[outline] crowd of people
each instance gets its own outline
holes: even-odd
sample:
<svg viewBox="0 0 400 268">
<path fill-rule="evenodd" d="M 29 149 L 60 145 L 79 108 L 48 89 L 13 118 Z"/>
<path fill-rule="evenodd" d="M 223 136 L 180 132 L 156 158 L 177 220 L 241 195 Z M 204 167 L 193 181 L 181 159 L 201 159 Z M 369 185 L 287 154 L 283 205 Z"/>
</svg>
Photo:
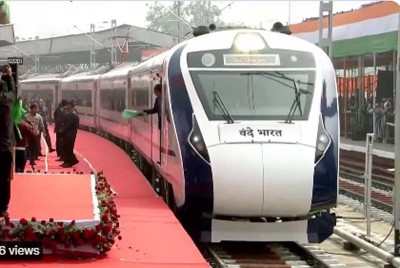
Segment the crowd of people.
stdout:
<svg viewBox="0 0 400 268">
<path fill-rule="evenodd" d="M 342 97 L 339 98 L 340 119 L 342 135 L 344 134 L 345 130 L 353 134 L 358 133 L 364 138 L 366 133 L 374 133 L 375 141 L 383 143 L 390 143 L 394 142 L 394 104 L 392 98 L 384 98 L 375 102 L 375 107 L 373 107 L 373 102 L 372 98 L 366 98 L 363 105 L 359 105 L 355 96 L 351 96 L 348 100 L 346 110 L 344 108 L 344 101 Z M 347 120 L 345 120 L 345 116 L 347 116 Z M 375 115 L 375 123 L 374 120 L 374 113 Z M 345 127 L 346 122 L 347 126 Z"/>
<path fill-rule="evenodd" d="M 79 125 L 79 117 L 74 108 L 74 101 L 70 101 L 62 100 L 58 107 L 54 113 L 54 122 L 55 120 L 54 132 L 56 135 L 56 146 L 55 150 L 52 145 L 50 133 L 48 127 L 51 123 L 49 110 L 44 103 L 42 99 L 38 99 L 28 100 L 26 97 L 23 101 L 23 110 L 28 111 L 19 125 L 19 129 L 23 137 L 16 146 L 16 172 L 23 172 L 28 159 L 31 166 L 35 166 L 38 159 L 43 156 L 41 142 L 42 135 L 48 147 L 50 153 L 56 152 L 58 157 L 57 161 L 63 162 L 60 166 L 67 168 L 74 166 L 79 162 L 73 151 L 77 132 Z"/>
<path fill-rule="evenodd" d="M 39 157 L 43 156 L 41 144 L 41 137 L 44 137 L 50 153 L 56 152 L 62 167 L 67 168 L 74 166 L 79 162 L 74 153 L 74 147 L 79 125 L 79 117 L 74 108 L 74 101 L 70 101 L 62 100 L 58 107 L 54 113 L 54 132 L 56 135 L 56 149 L 53 148 L 48 126 L 51 124 L 51 112 L 42 99 L 36 98 L 25 98 L 22 102 L 22 107 L 20 107 L 20 101 L 10 65 L 6 65 L 1 68 L 2 73 L 0 81 L 0 187 L 0 217 L 4 217 L 8 215 L 8 208 L 11 196 L 11 180 L 13 177 L 14 155 L 15 157 L 15 172 L 20 173 L 24 172 L 28 160 L 33 169 Z M 22 116 L 16 116 L 17 113 Z"/>
</svg>

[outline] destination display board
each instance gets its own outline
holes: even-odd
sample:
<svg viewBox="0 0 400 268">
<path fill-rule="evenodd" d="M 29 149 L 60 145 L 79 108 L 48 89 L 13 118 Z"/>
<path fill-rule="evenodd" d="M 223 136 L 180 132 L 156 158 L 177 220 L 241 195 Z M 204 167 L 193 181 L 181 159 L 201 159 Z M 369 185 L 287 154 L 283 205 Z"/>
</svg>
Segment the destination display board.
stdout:
<svg viewBox="0 0 400 268">
<path fill-rule="evenodd" d="M 279 68 L 315 68 L 316 66 L 314 57 L 312 53 L 300 51 L 266 49 L 253 54 L 247 53 L 239 53 L 233 49 L 227 50 L 212 50 L 188 53 L 187 58 L 189 68 L 242 68 L 267 67 L 269 66 Z"/>
</svg>

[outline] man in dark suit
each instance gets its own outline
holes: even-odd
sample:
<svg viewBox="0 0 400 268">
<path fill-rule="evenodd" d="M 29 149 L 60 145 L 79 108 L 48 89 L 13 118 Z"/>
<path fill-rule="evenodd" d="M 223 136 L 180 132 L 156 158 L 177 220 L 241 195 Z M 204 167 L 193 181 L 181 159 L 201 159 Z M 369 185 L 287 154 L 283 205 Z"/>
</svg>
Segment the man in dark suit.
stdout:
<svg viewBox="0 0 400 268">
<path fill-rule="evenodd" d="M 79 117 L 74 109 L 75 106 L 73 101 L 68 101 L 65 108 L 65 112 L 62 124 L 60 128 L 59 133 L 61 133 L 63 140 L 63 152 L 64 162 L 61 166 L 65 168 L 71 167 L 75 165 L 79 162 L 74 153 L 74 147 L 77 134 L 79 126 Z"/>
<path fill-rule="evenodd" d="M 3 75 L 1 76 L 0 87 L 0 217 L 4 217 L 8 215 L 7 211 L 11 196 L 11 177 L 13 162 L 13 158 L 12 147 L 15 143 L 13 127 L 14 127 L 12 115 L 12 109 L 16 96 L 15 86 L 12 74 L 11 66 L 3 66 Z"/>
<path fill-rule="evenodd" d="M 161 131 L 161 113 L 162 105 L 161 100 L 162 88 L 161 84 L 156 84 L 154 88 L 154 93 L 156 96 L 156 97 L 153 108 L 152 109 L 144 110 L 142 111 L 145 112 L 147 114 L 153 114 L 157 113 L 158 117 L 158 127 Z"/>
<path fill-rule="evenodd" d="M 56 135 L 56 152 L 58 157 L 57 161 L 64 161 L 63 154 L 62 138 L 62 134 L 59 131 L 63 121 L 64 113 L 64 109 L 67 105 L 67 101 L 63 99 L 57 108 L 54 113 L 54 117 L 55 123 L 54 132 Z"/>
</svg>

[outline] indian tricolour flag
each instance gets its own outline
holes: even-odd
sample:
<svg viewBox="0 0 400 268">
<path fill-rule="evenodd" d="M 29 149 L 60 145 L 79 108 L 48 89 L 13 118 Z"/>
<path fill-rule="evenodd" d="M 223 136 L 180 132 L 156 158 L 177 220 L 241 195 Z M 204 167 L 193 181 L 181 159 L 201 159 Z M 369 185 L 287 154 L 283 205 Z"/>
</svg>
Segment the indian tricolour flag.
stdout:
<svg viewBox="0 0 400 268">
<path fill-rule="evenodd" d="M 386 1 L 365 5 L 358 9 L 353 11 L 345 12 L 334 15 L 333 20 L 333 57 L 353 56 L 386 52 L 397 49 L 397 38 L 399 26 L 399 17 L 400 7 L 397 3 L 390 1 Z M 304 39 L 315 44 L 319 43 L 319 18 L 290 26 L 294 36 Z M 328 18 L 324 18 L 324 27 L 328 26 Z M 326 27 L 324 30 L 324 36 L 328 36 Z"/>
</svg>

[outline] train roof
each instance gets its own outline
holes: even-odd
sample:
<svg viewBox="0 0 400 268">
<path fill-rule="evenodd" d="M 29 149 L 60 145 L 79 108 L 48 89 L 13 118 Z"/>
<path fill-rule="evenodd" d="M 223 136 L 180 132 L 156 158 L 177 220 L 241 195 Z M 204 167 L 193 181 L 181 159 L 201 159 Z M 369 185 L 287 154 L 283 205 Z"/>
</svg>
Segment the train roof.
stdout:
<svg viewBox="0 0 400 268">
<path fill-rule="evenodd" d="M 62 80 L 63 83 L 74 82 L 90 82 L 96 80 L 105 73 L 106 73 L 111 70 L 111 67 L 109 66 L 103 66 L 93 71 L 87 71 L 78 73 L 68 76 L 63 79 Z"/>
<path fill-rule="evenodd" d="M 168 54 L 170 54 L 171 50 L 168 50 L 149 58 L 142 62 L 136 67 L 131 71 L 131 74 L 138 74 L 150 69 L 157 69 L 161 67 L 164 61 Z"/>
<path fill-rule="evenodd" d="M 101 78 L 114 78 L 127 77 L 129 73 L 129 71 L 133 69 L 134 67 L 138 65 L 138 63 L 136 62 L 129 62 L 119 65 L 110 71 L 102 75 Z"/>
<path fill-rule="evenodd" d="M 69 71 L 63 73 L 59 73 L 53 74 L 55 73 L 41 74 L 34 74 L 27 76 L 29 77 L 20 81 L 21 84 L 29 83 L 33 83 L 42 82 L 40 83 L 47 82 L 52 83 L 61 81 L 64 78 L 81 72 L 83 71 L 77 70 L 67 70 Z"/>
<path fill-rule="evenodd" d="M 42 82 L 57 82 L 61 80 L 62 78 L 63 77 L 59 74 L 41 74 L 37 75 L 34 75 L 24 80 L 20 81 L 21 84 L 27 83 Z"/>
<path fill-rule="evenodd" d="M 255 33 L 261 35 L 267 44 L 267 46 L 273 49 L 309 51 L 310 52 L 317 53 L 322 50 L 315 45 L 309 42 L 294 36 L 260 29 L 234 29 L 232 30 L 218 31 L 205 34 L 192 38 L 186 41 L 185 51 L 189 52 L 194 51 L 219 50 L 220 49 L 230 49 L 235 39 L 238 34 Z"/>
</svg>

